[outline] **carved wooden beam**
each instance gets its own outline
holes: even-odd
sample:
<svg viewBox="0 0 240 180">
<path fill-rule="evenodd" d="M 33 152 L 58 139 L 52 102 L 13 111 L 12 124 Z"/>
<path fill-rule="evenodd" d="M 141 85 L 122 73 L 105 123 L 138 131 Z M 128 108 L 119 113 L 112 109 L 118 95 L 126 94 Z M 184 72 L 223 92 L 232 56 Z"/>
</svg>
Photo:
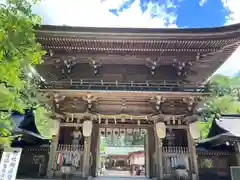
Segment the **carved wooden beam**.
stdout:
<svg viewBox="0 0 240 180">
<path fill-rule="evenodd" d="M 146 58 L 147 64 L 146 64 L 149 69 L 149 71 L 153 77 L 155 75 L 156 69 L 160 64 L 160 58 L 153 59 L 149 58 Z"/>
<path fill-rule="evenodd" d="M 192 66 L 192 64 L 189 60 L 189 62 L 185 62 L 179 61 L 176 59 L 174 59 L 173 67 L 176 69 L 177 75 L 183 77 L 188 76 L 189 70 L 190 70 L 190 66 Z"/>
<path fill-rule="evenodd" d="M 90 62 L 89 62 L 92 67 L 93 71 L 94 76 L 95 75 L 98 75 L 99 73 L 100 68 L 102 64 L 101 64 L 98 59 L 98 62 L 95 58 L 88 58 Z"/>
<path fill-rule="evenodd" d="M 53 101 L 56 106 L 56 108 L 59 108 L 60 102 L 64 100 L 66 96 L 62 95 L 58 93 L 53 93 Z"/>
<path fill-rule="evenodd" d="M 87 104 L 87 111 L 90 112 L 94 102 L 97 101 L 98 98 L 93 96 L 92 95 L 91 93 L 87 93 L 87 95 L 82 97 L 82 98 Z"/>
<path fill-rule="evenodd" d="M 196 101 L 197 99 L 193 96 L 189 96 L 191 97 L 183 98 L 183 102 L 187 104 L 188 106 L 188 110 L 191 111 L 192 111 L 195 105 L 196 105 Z"/>
<path fill-rule="evenodd" d="M 151 98 L 150 97 L 150 102 L 153 102 L 155 106 L 155 110 L 160 113 L 161 113 L 161 107 L 162 103 L 166 101 L 166 97 L 165 99 L 162 95 L 157 95 L 155 96 Z"/>
</svg>

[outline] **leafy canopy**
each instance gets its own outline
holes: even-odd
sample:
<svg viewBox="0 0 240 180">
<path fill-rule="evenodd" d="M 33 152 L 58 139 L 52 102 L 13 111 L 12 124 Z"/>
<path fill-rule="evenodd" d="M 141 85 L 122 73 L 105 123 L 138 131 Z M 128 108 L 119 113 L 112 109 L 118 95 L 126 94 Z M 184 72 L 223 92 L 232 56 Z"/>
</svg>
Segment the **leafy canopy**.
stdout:
<svg viewBox="0 0 240 180">
<path fill-rule="evenodd" d="M 8 144 L 10 143 L 9 139 L 11 130 L 11 123 L 9 119 L 10 113 L 13 109 L 21 112 L 25 109 L 34 107 L 36 110 L 36 122 L 43 121 L 42 125 L 46 132 L 47 127 L 47 123 L 50 119 L 50 109 L 43 106 L 42 98 L 37 92 L 36 79 L 38 82 L 39 78 L 34 70 L 34 66 L 41 63 L 41 58 L 45 52 L 41 49 L 41 45 L 36 40 L 34 29 L 34 27 L 40 24 L 40 18 L 36 15 L 32 14 L 31 5 L 38 2 L 35 0 L 7 0 L 0 3 L 0 80 L 0 109 L 8 110 L 5 112 L 0 112 L 0 134 L 1 132 L 0 144 Z"/>
<path fill-rule="evenodd" d="M 215 75 L 210 81 L 210 85 L 212 92 L 211 96 L 208 97 L 208 98 L 204 104 L 202 114 L 202 121 L 199 121 L 199 123 L 201 131 L 201 139 L 205 138 L 207 135 L 212 123 L 212 121 L 215 117 L 220 115 L 222 113 L 239 114 L 240 112 L 240 80 L 240 76 L 232 78 L 220 75 Z"/>
</svg>

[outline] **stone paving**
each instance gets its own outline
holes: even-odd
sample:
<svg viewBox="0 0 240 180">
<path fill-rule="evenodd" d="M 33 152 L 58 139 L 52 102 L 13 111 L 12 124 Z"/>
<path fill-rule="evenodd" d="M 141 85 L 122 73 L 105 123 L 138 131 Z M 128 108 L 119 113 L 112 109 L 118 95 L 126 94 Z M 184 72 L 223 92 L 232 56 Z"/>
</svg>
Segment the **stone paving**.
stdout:
<svg viewBox="0 0 240 180">
<path fill-rule="evenodd" d="M 104 175 L 94 178 L 94 180 L 145 180 L 149 179 L 144 176 L 130 176 L 130 172 L 128 171 L 111 171 L 113 170 L 109 171 L 109 170 L 105 172 Z"/>
<path fill-rule="evenodd" d="M 94 180 L 148 180 L 148 178 L 140 176 L 100 176 L 93 179 Z"/>
<path fill-rule="evenodd" d="M 97 177 L 93 178 L 93 180 L 147 180 L 149 179 L 144 176 L 130 176 L 130 172 L 128 171 L 111 171 L 113 170 L 109 171 L 109 170 L 105 172 L 104 175 Z M 78 180 L 81 178 L 77 177 L 72 177 L 74 178 L 69 178 L 69 180 Z M 34 180 L 32 179 L 15 179 L 18 180 Z M 47 178 L 45 179 L 36 179 L 39 180 L 46 180 Z M 53 180 L 58 180 L 56 179 L 50 179 Z M 91 179 L 90 177 L 89 179 Z"/>
</svg>

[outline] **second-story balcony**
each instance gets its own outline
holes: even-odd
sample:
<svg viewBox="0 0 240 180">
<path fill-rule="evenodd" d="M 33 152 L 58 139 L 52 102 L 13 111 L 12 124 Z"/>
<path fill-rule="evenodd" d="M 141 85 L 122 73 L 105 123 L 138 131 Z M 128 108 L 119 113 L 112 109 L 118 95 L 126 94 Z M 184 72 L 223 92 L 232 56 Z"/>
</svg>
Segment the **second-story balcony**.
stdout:
<svg viewBox="0 0 240 180">
<path fill-rule="evenodd" d="M 64 90 L 68 89 L 75 90 L 81 90 L 112 91 L 139 91 L 154 92 L 158 91 L 167 92 L 199 92 L 204 93 L 202 92 L 208 93 L 209 89 L 205 85 L 197 83 L 186 83 L 179 81 L 123 81 L 115 81 L 93 80 L 81 79 L 78 81 L 69 80 L 67 81 L 49 81 L 45 83 L 41 84 L 41 89 L 47 89 Z"/>
</svg>

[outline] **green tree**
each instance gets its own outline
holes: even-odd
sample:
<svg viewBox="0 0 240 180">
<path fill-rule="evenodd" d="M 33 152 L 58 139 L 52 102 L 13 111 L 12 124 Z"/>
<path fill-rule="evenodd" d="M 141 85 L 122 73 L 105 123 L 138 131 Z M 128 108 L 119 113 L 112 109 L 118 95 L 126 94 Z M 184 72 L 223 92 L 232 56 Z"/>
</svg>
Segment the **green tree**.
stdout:
<svg viewBox="0 0 240 180">
<path fill-rule="evenodd" d="M 199 121 L 199 125 L 201 130 L 201 139 L 205 138 L 208 133 L 208 131 L 211 126 L 212 121 L 216 116 L 220 116 L 221 113 L 240 113 L 240 95 L 239 91 L 240 85 L 240 77 L 238 77 L 230 78 L 225 76 L 219 75 L 215 75 L 210 81 L 210 87 L 212 92 L 210 96 L 207 99 L 202 108 L 202 121 Z"/>
<path fill-rule="evenodd" d="M 41 49 L 41 45 L 36 40 L 34 29 L 34 27 L 40 24 L 40 18 L 36 15 L 32 14 L 31 7 L 31 4 L 38 2 L 34 0 L 7 0 L 0 3 L 0 76 L 0 109 L 4 109 L 8 112 L 0 112 L 0 144 L 10 145 L 11 136 L 11 128 L 10 113 L 13 109 L 22 112 L 27 108 L 36 108 L 36 120 L 43 119 L 51 120 L 49 114 L 50 110 L 44 106 L 37 95 L 36 81 L 40 81 L 39 76 L 34 70 L 34 65 L 41 63 L 41 58 L 45 52 Z M 44 115 L 47 117 L 40 117 Z M 48 127 L 44 125 L 46 129 Z"/>
<path fill-rule="evenodd" d="M 105 138 L 101 138 L 100 141 L 100 152 L 102 153 L 106 151 L 106 139 Z"/>
</svg>

